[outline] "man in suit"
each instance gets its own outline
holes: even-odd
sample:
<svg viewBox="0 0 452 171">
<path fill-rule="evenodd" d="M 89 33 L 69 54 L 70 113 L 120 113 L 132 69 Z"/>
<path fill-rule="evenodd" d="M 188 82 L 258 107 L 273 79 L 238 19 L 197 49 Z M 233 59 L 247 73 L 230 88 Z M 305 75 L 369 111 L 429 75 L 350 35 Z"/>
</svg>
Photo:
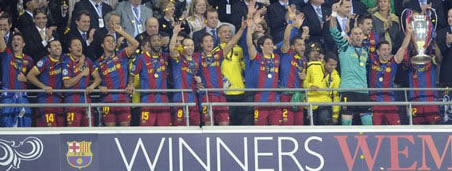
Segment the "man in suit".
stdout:
<svg viewBox="0 0 452 171">
<path fill-rule="evenodd" d="M 12 19 L 10 15 L 9 17 L 9 14 L 5 12 L 3 12 L 0 16 L 0 32 L 5 34 L 1 36 L 3 36 L 5 41 L 8 48 L 12 48 L 11 45 L 13 34 L 12 30 L 11 32 L 12 23 Z M 2 84 L 2 70 L 0 70 L 0 87 Z"/>
<path fill-rule="evenodd" d="M 337 12 L 337 18 L 336 16 L 337 26 L 338 30 L 341 32 L 342 36 L 347 37 L 349 32 L 353 28 L 355 19 L 350 18 L 352 15 L 352 3 L 349 1 L 344 0 L 340 3 L 339 4 L 339 8 Z M 336 43 L 335 43 L 330 34 L 329 29 L 328 27 L 324 27 L 323 30 L 324 33 L 323 36 L 325 40 L 325 49 L 329 49 L 336 52 L 337 48 Z M 329 25 L 329 21 L 327 21 L 327 25 Z"/>
<path fill-rule="evenodd" d="M 115 47 L 116 50 L 121 49 L 127 47 L 127 41 L 125 41 L 123 37 L 113 30 L 115 25 L 120 25 L 120 14 L 114 11 L 112 11 L 108 13 L 104 16 L 106 26 L 95 31 L 93 44 L 95 52 L 95 58 L 99 58 L 103 53 L 104 52 L 102 46 L 101 48 L 102 41 L 106 35 L 112 35 L 116 42 L 117 47 Z"/>
<path fill-rule="evenodd" d="M 442 5 L 442 2 L 439 0 L 408 0 L 405 4 L 405 8 L 407 8 L 420 12 L 427 8 L 431 8 L 435 9 L 438 16 L 437 21 L 438 25 L 438 29 L 444 28 L 448 26 Z"/>
<path fill-rule="evenodd" d="M 39 0 L 23 0 L 25 11 L 19 18 L 18 23 L 18 29 L 22 32 L 24 32 L 26 28 L 34 25 L 33 20 L 33 11 L 39 7 Z"/>
<path fill-rule="evenodd" d="M 242 18 L 247 18 L 249 0 L 242 0 L 232 5 L 232 9 L 235 11 L 230 15 L 230 20 L 229 22 L 232 24 L 236 27 L 234 28 L 240 28 L 241 24 Z M 260 9 L 264 7 L 265 7 L 264 4 L 257 2 L 256 1 L 256 6 Z M 220 21 L 223 21 L 222 19 L 220 17 Z M 224 21 L 225 22 L 228 22 L 229 21 Z"/>
<path fill-rule="evenodd" d="M 207 26 L 202 29 L 196 32 L 194 32 L 192 37 L 195 44 L 195 49 L 198 49 L 199 47 L 200 41 L 202 36 L 206 33 L 211 34 L 214 38 L 214 46 L 217 46 L 218 44 L 218 38 L 216 30 L 220 23 L 218 19 L 218 13 L 216 9 L 208 9 L 207 12 Z"/>
<path fill-rule="evenodd" d="M 143 41 L 149 36 L 153 35 L 154 34 L 159 34 L 159 23 L 158 19 L 154 17 L 151 17 L 147 19 L 145 23 L 146 27 L 146 30 L 142 33 L 136 36 L 135 38 L 140 44 L 141 47 Z"/>
<path fill-rule="evenodd" d="M 56 27 L 47 27 L 48 18 L 47 18 L 45 10 L 40 8 L 35 10 L 33 14 L 33 19 L 35 27 L 27 27 L 23 33 L 26 38 L 25 41 L 26 45 L 24 49 L 24 53 L 31 55 L 34 61 L 39 61 L 43 57 L 47 55 L 47 50 L 46 48 L 49 42 L 53 40 L 57 37 L 55 33 Z"/>
<path fill-rule="evenodd" d="M 286 19 L 287 8 L 289 7 L 289 0 L 278 0 L 280 1 L 271 4 L 268 8 L 268 9 L 266 17 L 267 22 L 270 29 L 270 33 L 273 39 L 273 42 L 277 43 L 282 41 L 283 39 L 283 35 L 285 28 L 287 24 Z"/>
<path fill-rule="evenodd" d="M 232 8 L 232 6 L 240 1 L 241 0 L 208 0 L 209 4 L 214 8 L 218 10 L 218 14 L 219 18 L 220 21 L 225 22 L 232 23 L 231 17 L 232 15 L 232 9 L 234 9 L 234 13 L 236 12 L 236 8 Z"/>
<path fill-rule="evenodd" d="M 448 20 L 448 27 L 446 27 L 438 31 L 438 35 L 436 40 L 441 51 L 444 57 L 440 68 L 440 77 L 439 81 L 441 86 L 452 86 L 452 74 L 451 76 L 452 70 L 452 9 L 450 9 L 449 8 L 447 22 Z"/>
<path fill-rule="evenodd" d="M 121 25 L 122 27 L 126 32 L 134 37 L 141 33 L 145 32 L 145 21 L 149 18 L 153 16 L 153 14 L 152 10 L 147 7 L 143 5 L 141 5 L 141 0 L 130 0 L 128 1 L 124 1 L 118 4 L 116 8 L 116 10 L 121 16 Z"/>
<path fill-rule="evenodd" d="M 1 30 L 4 34 L 5 32 L 4 39 L 8 47 L 11 48 L 11 43 L 13 32 L 11 31 L 12 23 L 12 19 L 10 15 L 8 13 L 4 12 L 0 15 L 0 32 Z"/>
<path fill-rule="evenodd" d="M 75 18 L 77 18 L 77 14 L 82 10 L 87 10 L 90 14 L 90 22 L 91 20 L 90 28 L 103 28 L 105 27 L 105 23 L 103 18 L 108 12 L 112 11 L 112 7 L 106 3 L 101 0 L 81 0 L 74 5 L 74 9 L 72 12 L 71 28 L 75 28 Z"/>
<path fill-rule="evenodd" d="M 325 0 L 311 0 L 310 3 L 305 6 L 302 10 L 304 12 L 305 16 L 305 20 L 303 24 L 304 26 L 308 26 L 310 31 L 310 36 L 309 41 L 313 41 L 317 42 L 321 44 L 325 44 L 324 36 L 323 28 L 324 30 L 324 25 L 328 16 L 331 14 L 331 9 L 325 5 L 324 4 Z M 329 29 L 327 24 L 325 29 Z"/>
<path fill-rule="evenodd" d="M 82 46 L 83 54 L 88 57 L 92 60 L 96 60 L 96 57 L 93 43 L 94 39 L 94 34 L 96 30 L 97 29 L 91 28 L 90 30 L 90 13 L 87 11 L 84 10 L 80 11 L 78 16 L 75 20 L 76 27 L 75 29 L 71 29 L 65 36 L 64 50 L 66 54 L 70 51 L 68 49 L 70 42 L 68 41 L 75 37 L 80 39 L 82 44 Z"/>
</svg>

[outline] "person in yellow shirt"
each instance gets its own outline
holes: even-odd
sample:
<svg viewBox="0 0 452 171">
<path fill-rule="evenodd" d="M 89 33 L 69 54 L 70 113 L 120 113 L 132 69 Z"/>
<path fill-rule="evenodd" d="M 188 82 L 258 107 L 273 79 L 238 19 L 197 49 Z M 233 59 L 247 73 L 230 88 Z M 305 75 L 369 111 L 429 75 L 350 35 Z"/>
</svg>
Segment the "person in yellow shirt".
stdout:
<svg viewBox="0 0 452 171">
<path fill-rule="evenodd" d="M 225 89 L 238 89 L 245 88 L 244 79 L 242 74 L 245 66 L 244 61 L 243 53 L 243 49 L 236 44 L 228 54 L 224 54 L 224 59 L 221 65 L 221 71 L 223 75 L 223 85 Z M 243 107 L 231 106 L 229 107 L 230 119 L 230 125 L 240 125 L 246 120 L 243 116 L 248 116 L 253 124 L 252 115 L 252 110 L 246 110 L 245 111 Z M 233 35 L 232 31 L 231 26 L 227 24 L 223 24 L 217 29 L 218 33 L 219 44 L 220 48 L 224 48 L 228 42 L 232 39 Z M 245 91 L 225 91 L 226 98 L 227 102 L 245 102 Z"/>
<path fill-rule="evenodd" d="M 307 94 L 307 102 L 340 102 L 339 96 L 337 91 L 318 91 L 318 89 L 327 88 L 339 88 L 340 82 L 340 78 L 338 73 L 336 69 L 338 61 L 336 54 L 329 52 L 325 55 L 326 58 L 323 63 L 321 60 L 311 60 L 308 64 L 306 76 L 304 83 L 304 87 L 311 90 Z M 334 106 L 332 107 L 328 106 L 313 106 L 314 125 L 325 125 L 336 124 L 339 116 L 340 106 Z"/>
</svg>

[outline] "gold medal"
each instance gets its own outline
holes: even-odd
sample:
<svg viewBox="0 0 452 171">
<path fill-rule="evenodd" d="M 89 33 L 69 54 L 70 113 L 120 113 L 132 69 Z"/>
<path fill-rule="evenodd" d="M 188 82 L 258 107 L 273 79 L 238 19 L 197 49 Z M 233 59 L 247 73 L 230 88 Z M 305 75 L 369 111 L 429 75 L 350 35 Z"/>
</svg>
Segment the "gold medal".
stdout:
<svg viewBox="0 0 452 171">
<path fill-rule="evenodd" d="M 417 74 L 414 74 L 413 77 L 415 79 L 418 77 Z"/>
<path fill-rule="evenodd" d="M 361 61 L 360 66 L 364 66 L 364 62 L 363 64 Z"/>
<path fill-rule="evenodd" d="M 159 76 L 159 74 L 155 73 L 154 76 L 156 78 L 160 77 Z"/>
<path fill-rule="evenodd" d="M 383 82 L 383 77 L 380 77 L 379 80 L 381 82 Z"/>
<path fill-rule="evenodd" d="M 391 68 L 387 67 L 386 70 L 386 72 L 391 72 L 392 71 Z"/>
<path fill-rule="evenodd" d="M 267 76 L 268 78 L 272 78 L 272 74 L 268 74 Z"/>
</svg>

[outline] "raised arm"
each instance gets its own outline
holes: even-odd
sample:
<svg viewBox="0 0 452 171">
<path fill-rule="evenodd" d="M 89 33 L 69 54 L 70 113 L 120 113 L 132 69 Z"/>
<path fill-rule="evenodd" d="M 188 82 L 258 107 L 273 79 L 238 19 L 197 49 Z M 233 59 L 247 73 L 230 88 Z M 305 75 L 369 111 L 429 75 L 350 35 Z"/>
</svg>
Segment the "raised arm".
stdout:
<svg viewBox="0 0 452 171">
<path fill-rule="evenodd" d="M 174 59 L 177 59 L 179 56 L 179 52 L 177 52 L 176 45 L 178 35 L 181 30 L 182 30 L 181 25 L 180 23 L 179 23 L 175 25 L 173 30 L 173 34 L 170 41 L 169 47 L 170 53 L 170 57 Z"/>
<path fill-rule="evenodd" d="M 223 54 L 228 54 L 231 49 L 236 45 L 238 41 L 241 37 L 246 27 L 246 23 L 244 19 L 242 17 L 242 21 L 240 29 L 238 31 L 231 40 L 232 41 L 229 41 L 223 50 Z"/>
<path fill-rule="evenodd" d="M 125 50 L 128 56 L 134 53 L 135 51 L 139 46 L 139 42 L 133 37 L 127 33 L 122 29 L 120 25 L 115 25 L 114 28 L 115 32 L 116 32 L 122 36 L 129 42 L 129 46 L 128 47 L 127 46 Z"/>
<path fill-rule="evenodd" d="M 400 64 L 403 60 L 403 58 L 408 47 L 411 39 L 412 33 L 412 26 L 410 25 L 408 25 L 406 34 L 401 46 L 397 52 L 394 57 L 395 62 L 398 64 Z"/>
<path fill-rule="evenodd" d="M 6 33 L 0 30 L 0 52 L 4 52 L 7 46 L 5 40 L 4 41 L 4 36 Z"/>
<path fill-rule="evenodd" d="M 290 43 L 290 37 L 291 31 L 293 27 L 293 23 L 296 17 L 294 10 L 294 6 L 290 6 L 288 9 L 288 23 L 284 32 L 283 43 L 283 47 L 282 45 L 281 52 L 283 53 L 287 53 L 289 51 Z"/>
</svg>

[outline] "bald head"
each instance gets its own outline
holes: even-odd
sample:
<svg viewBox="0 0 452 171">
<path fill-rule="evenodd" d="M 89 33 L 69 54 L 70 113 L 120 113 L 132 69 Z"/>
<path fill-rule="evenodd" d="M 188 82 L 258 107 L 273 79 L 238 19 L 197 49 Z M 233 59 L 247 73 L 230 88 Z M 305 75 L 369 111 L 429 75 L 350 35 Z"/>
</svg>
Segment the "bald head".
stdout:
<svg viewBox="0 0 452 171">
<path fill-rule="evenodd" d="M 145 23 L 146 25 L 146 31 L 148 35 L 158 34 L 159 32 L 159 24 L 158 19 L 154 17 L 151 17 L 147 19 Z"/>
</svg>

